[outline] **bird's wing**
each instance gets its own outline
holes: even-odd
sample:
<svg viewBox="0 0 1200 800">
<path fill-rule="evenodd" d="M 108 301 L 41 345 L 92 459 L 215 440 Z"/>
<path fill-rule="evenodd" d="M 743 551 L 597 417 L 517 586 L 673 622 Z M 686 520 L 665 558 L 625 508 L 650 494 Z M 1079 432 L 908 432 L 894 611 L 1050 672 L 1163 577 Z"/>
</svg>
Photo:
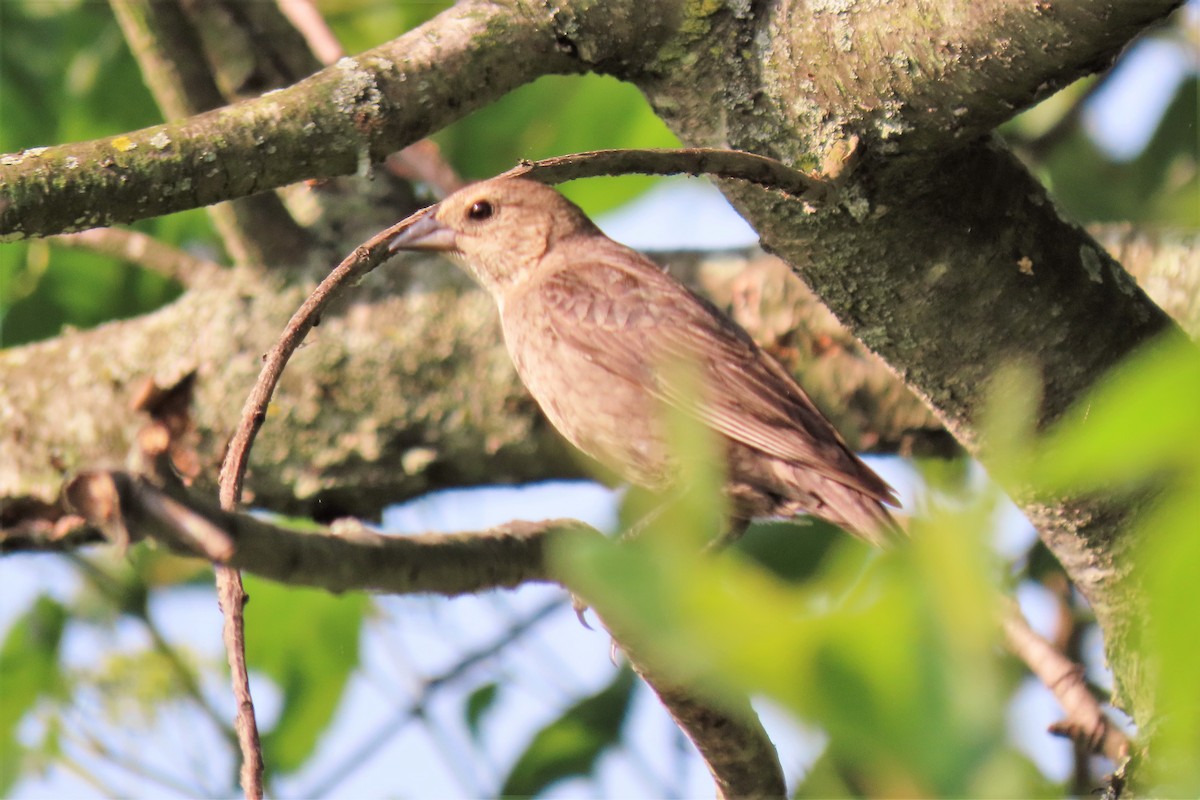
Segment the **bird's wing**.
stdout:
<svg viewBox="0 0 1200 800">
<path fill-rule="evenodd" d="M 728 438 L 775 457 L 810 469 L 886 502 L 893 502 L 893 491 L 848 449 L 839 435 L 792 378 L 776 361 L 764 353 L 742 329 L 731 322 L 707 301 L 688 290 L 639 253 L 617 246 L 604 260 L 576 262 L 542 277 L 531 289 L 552 320 L 558 336 L 586 354 L 593 363 L 622 378 L 635 377 L 657 397 L 692 414 Z M 664 368 L 674 359 L 698 365 L 704 380 L 704 393 L 699 397 L 679 383 L 678 371 Z"/>
</svg>

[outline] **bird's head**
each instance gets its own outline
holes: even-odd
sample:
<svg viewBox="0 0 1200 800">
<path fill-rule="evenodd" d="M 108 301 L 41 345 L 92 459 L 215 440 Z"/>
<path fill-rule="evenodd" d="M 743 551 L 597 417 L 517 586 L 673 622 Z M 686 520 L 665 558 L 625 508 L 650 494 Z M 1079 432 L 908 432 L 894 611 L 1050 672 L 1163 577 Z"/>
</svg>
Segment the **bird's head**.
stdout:
<svg viewBox="0 0 1200 800">
<path fill-rule="evenodd" d="M 552 188 L 537 182 L 518 178 L 496 178 L 467 186 L 414 216 L 413 222 L 390 241 L 389 251 L 424 250 L 445 252 L 458 258 L 490 293 L 500 299 L 509 288 L 522 282 L 542 264 L 544 256 L 559 242 L 572 236 L 596 234 L 598 230 L 580 209 Z"/>
</svg>

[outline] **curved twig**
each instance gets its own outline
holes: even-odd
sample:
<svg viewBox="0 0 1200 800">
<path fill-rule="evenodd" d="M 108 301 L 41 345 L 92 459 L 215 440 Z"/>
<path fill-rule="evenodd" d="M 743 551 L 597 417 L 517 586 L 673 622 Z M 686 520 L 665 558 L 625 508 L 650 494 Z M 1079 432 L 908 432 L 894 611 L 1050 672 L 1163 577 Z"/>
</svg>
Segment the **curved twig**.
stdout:
<svg viewBox="0 0 1200 800">
<path fill-rule="evenodd" d="M 708 148 L 682 148 L 678 149 L 617 149 L 583 152 L 534 161 L 524 161 L 500 177 L 525 177 L 551 184 L 581 178 L 605 175 L 638 174 L 662 175 L 685 174 L 696 176 L 704 174 L 743 180 L 807 200 L 820 200 L 832 191 L 832 183 L 796 170 L 777 160 L 744 151 Z"/>
</svg>

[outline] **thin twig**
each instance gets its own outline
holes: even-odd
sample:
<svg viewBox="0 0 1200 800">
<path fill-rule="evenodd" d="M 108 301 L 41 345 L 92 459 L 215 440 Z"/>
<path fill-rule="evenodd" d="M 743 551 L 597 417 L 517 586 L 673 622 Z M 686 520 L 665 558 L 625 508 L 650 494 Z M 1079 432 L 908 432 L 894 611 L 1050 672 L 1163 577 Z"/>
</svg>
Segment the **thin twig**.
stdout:
<svg viewBox="0 0 1200 800">
<path fill-rule="evenodd" d="M 822 200 L 834 190 L 832 182 L 800 172 L 774 159 L 747 152 L 723 149 L 699 148 L 678 149 L 619 149 L 582 152 L 532 162 L 526 161 L 505 173 L 501 177 L 524 177 L 552 184 L 579 178 L 632 173 L 658 175 L 684 174 L 693 175 L 708 174 L 720 177 L 743 180 L 807 200 Z"/>
<path fill-rule="evenodd" d="M 195 256 L 181 249 L 168 245 L 149 235 L 136 231 L 120 228 L 98 228 L 76 233 L 51 237 L 48 241 L 56 245 L 75 248 L 84 248 L 115 257 L 151 270 L 188 286 L 202 286 L 216 277 L 222 270 L 220 265 L 207 259 Z"/>
<path fill-rule="evenodd" d="M 1066 736 L 1086 744 L 1091 752 L 1100 753 L 1119 765 L 1130 755 L 1130 741 L 1116 724 L 1105 715 L 1099 703 L 1087 686 L 1081 666 L 1073 662 L 1031 628 L 1015 603 L 1009 603 L 1004 613 L 1002 624 L 1008 646 L 1053 693 L 1066 715 L 1066 720 L 1050 728 L 1052 733 Z"/>
<path fill-rule="evenodd" d="M 276 0 L 279 9 L 303 37 L 314 55 L 320 62 L 326 65 L 332 64 L 345 55 L 344 50 L 312 0 Z"/>
<path fill-rule="evenodd" d="M 320 314 L 348 283 L 365 275 L 389 257 L 387 243 L 424 214 L 423 210 L 373 236 L 342 261 L 317 287 L 290 319 L 276 344 L 263 358 L 264 363 L 257 380 L 243 407 L 238 426 L 229 444 L 219 477 L 221 507 L 228 511 L 234 510 L 240 501 L 249 452 L 258 431 L 266 417 L 266 411 L 275 388 L 290 357 L 300 345 L 310 329 L 318 322 Z"/>
</svg>

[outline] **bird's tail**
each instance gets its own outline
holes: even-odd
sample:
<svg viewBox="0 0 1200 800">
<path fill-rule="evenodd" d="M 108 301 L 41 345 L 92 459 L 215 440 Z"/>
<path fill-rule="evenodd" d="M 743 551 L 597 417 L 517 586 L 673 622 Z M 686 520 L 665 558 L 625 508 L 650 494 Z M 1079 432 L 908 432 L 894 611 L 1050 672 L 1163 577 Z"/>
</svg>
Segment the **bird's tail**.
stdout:
<svg viewBox="0 0 1200 800">
<path fill-rule="evenodd" d="M 821 475 L 804 501 L 798 500 L 788 503 L 786 509 L 788 517 L 803 513 L 816 516 L 842 528 L 875 546 L 885 546 L 905 535 L 905 531 L 888 510 L 885 502 L 895 504 L 892 496 L 881 497 Z"/>
</svg>

